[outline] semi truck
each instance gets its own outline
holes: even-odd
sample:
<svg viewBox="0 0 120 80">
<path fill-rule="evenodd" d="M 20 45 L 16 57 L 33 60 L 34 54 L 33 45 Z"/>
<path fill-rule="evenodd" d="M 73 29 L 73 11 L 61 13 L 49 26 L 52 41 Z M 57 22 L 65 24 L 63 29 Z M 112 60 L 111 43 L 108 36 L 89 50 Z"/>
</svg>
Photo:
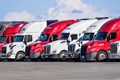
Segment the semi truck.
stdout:
<svg viewBox="0 0 120 80">
<path fill-rule="evenodd" d="M 108 59 L 108 55 L 110 52 L 110 45 L 111 43 L 116 41 L 120 39 L 119 34 L 120 36 L 120 25 L 119 27 L 120 23 L 120 18 L 116 18 L 114 19 L 113 19 L 109 21 L 108 21 L 104 24 L 102 26 L 99 30 L 94 39 L 94 40 L 91 41 L 87 43 L 82 45 L 81 50 L 81 60 L 90 61 L 103 61 Z"/>
<path fill-rule="evenodd" d="M 7 27 L 6 28 L 3 33 L 4 34 L 0 35 L 0 53 L 2 50 L 2 46 L 9 43 L 13 42 L 13 41 L 15 34 L 19 33 L 20 31 L 28 22 L 20 22 L 22 23 L 12 24 L 11 24 Z"/>
<path fill-rule="evenodd" d="M 26 47 L 26 56 L 29 56 L 30 60 L 33 61 L 38 61 L 36 60 L 40 59 L 41 54 L 43 53 L 45 43 L 46 44 L 52 42 L 59 39 L 61 32 L 66 28 L 72 24 L 76 23 L 77 22 L 79 21 L 77 20 L 65 20 L 63 21 L 59 21 L 52 24 L 46 27 L 44 31 L 42 33 L 37 42 L 35 42 L 31 44 Z"/>
<path fill-rule="evenodd" d="M 72 43 L 76 42 L 77 40 L 83 36 L 83 33 L 82 32 L 87 29 L 90 25 L 98 21 L 97 19 L 88 19 L 86 20 L 81 20 L 81 21 L 74 24 L 68 27 L 62 32 L 59 40 L 55 41 L 45 45 L 44 48 L 44 53 L 45 54 L 41 55 L 41 59 L 56 59 L 65 60 L 69 57 L 67 49 L 69 44 Z"/>
<path fill-rule="evenodd" d="M 80 52 L 82 44 L 84 44 L 92 40 L 93 40 L 96 35 L 98 31 L 101 27 L 103 24 L 112 19 L 114 18 L 109 18 L 108 16 L 108 19 L 101 19 L 91 25 L 84 31 L 83 30 L 83 34 L 84 34 L 82 38 L 81 38 L 77 41 L 75 43 L 71 44 L 68 45 L 68 54 L 71 56 L 69 58 L 75 61 L 79 61 L 80 59 Z"/>
<path fill-rule="evenodd" d="M 40 36 L 43 30 L 44 30 L 47 25 L 47 22 L 45 21 L 34 21 L 36 22 L 32 21 L 30 22 L 21 29 L 20 33 L 16 34 L 14 38 L 14 41 L 11 43 L 7 44 L 2 47 L 2 53 L 1 58 L 5 58 L 9 60 L 14 60 L 18 61 L 19 60 L 23 60 L 25 56 L 25 47 L 30 44 L 37 40 L 39 36 L 39 34 Z"/>
</svg>

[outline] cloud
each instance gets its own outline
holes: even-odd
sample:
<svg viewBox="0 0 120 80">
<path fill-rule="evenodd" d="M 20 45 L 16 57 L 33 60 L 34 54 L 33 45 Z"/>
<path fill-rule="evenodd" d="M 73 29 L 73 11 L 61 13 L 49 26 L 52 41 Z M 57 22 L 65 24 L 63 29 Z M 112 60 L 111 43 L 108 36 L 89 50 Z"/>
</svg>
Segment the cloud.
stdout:
<svg viewBox="0 0 120 80">
<path fill-rule="evenodd" d="M 12 21 L 14 20 L 15 21 L 25 21 L 23 20 L 28 21 L 39 20 L 54 19 L 76 19 L 85 18 L 96 17 L 105 16 L 109 16 L 110 14 L 104 9 L 99 10 L 94 6 L 90 4 L 85 3 L 84 0 L 56 0 L 56 5 L 53 7 L 49 8 L 47 12 L 46 13 L 46 14 L 34 15 L 29 12 L 25 11 L 26 10 L 19 12 L 17 11 L 13 12 L 9 12 L 9 13 L 5 15 L 4 20 L 6 21 L 10 21 L 8 20 Z"/>
<path fill-rule="evenodd" d="M 83 0 L 56 0 L 56 4 L 57 3 L 55 7 L 52 7 L 48 9 L 47 16 L 45 14 L 44 17 L 46 19 L 69 19 L 82 18 L 91 17 L 95 17 L 98 16 L 96 17 L 105 16 L 109 16 L 109 13 L 104 9 L 100 10 L 96 10 L 98 9 L 94 6 L 90 4 L 85 3 Z"/>
<path fill-rule="evenodd" d="M 16 11 L 17 12 L 9 12 L 9 13 L 5 15 L 4 20 L 7 21 L 29 21 L 36 20 L 36 17 L 30 13 L 24 10 L 25 11 L 20 12 Z"/>
</svg>

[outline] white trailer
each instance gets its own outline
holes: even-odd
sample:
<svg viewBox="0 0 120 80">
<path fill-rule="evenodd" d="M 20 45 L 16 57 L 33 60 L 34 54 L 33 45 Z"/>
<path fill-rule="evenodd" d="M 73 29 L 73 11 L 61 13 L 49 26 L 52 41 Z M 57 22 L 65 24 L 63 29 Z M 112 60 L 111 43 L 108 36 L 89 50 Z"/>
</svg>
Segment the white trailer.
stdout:
<svg viewBox="0 0 120 80">
<path fill-rule="evenodd" d="M 90 25 L 98 21 L 97 19 L 91 19 L 89 20 L 83 20 L 72 25 L 66 28 L 61 34 L 61 36 L 59 40 L 52 42 L 44 46 L 44 52 L 41 56 L 41 59 L 64 59 L 64 57 L 67 52 L 68 45 L 69 43 L 73 43 L 77 41 L 79 38 L 83 36 L 83 33 L 82 32 L 87 29 Z"/>
<path fill-rule="evenodd" d="M 37 40 L 40 35 L 45 28 L 45 26 L 46 28 L 48 23 L 45 21 L 39 21 L 37 22 L 30 22 L 22 28 L 19 34 L 16 34 L 15 39 L 14 37 L 14 42 L 7 44 L 2 47 L 2 49 L 4 49 L 2 53 L 1 58 L 6 58 L 10 60 L 23 60 L 23 59 L 25 55 L 25 47 L 30 44 Z"/>
</svg>

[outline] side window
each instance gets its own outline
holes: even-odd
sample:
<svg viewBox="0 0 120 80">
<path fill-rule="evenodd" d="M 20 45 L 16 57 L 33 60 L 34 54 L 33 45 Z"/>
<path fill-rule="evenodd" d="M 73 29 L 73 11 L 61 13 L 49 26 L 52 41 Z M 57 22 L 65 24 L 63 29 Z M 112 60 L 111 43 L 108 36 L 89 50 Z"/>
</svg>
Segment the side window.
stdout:
<svg viewBox="0 0 120 80">
<path fill-rule="evenodd" d="M 25 35 L 25 41 L 27 42 L 31 42 L 32 40 L 32 36 L 31 35 L 27 35 L 26 37 Z"/>
<path fill-rule="evenodd" d="M 110 40 L 116 39 L 116 34 L 117 33 L 114 32 L 110 33 Z"/>
<path fill-rule="evenodd" d="M 77 39 L 77 34 L 73 34 L 72 33 L 71 38 L 72 41 Z"/>
<path fill-rule="evenodd" d="M 54 41 L 58 40 L 58 36 L 56 35 L 52 35 L 52 37 L 50 39 L 51 42 Z"/>
</svg>

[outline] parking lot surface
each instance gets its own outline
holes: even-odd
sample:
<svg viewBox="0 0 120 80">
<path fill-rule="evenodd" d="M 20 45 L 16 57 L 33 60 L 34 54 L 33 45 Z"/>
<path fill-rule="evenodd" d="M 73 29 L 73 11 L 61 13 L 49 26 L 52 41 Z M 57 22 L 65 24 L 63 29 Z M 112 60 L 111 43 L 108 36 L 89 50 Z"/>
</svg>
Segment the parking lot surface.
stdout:
<svg viewBox="0 0 120 80">
<path fill-rule="evenodd" d="M 120 80 L 120 62 L 0 62 L 0 80 Z"/>
</svg>

